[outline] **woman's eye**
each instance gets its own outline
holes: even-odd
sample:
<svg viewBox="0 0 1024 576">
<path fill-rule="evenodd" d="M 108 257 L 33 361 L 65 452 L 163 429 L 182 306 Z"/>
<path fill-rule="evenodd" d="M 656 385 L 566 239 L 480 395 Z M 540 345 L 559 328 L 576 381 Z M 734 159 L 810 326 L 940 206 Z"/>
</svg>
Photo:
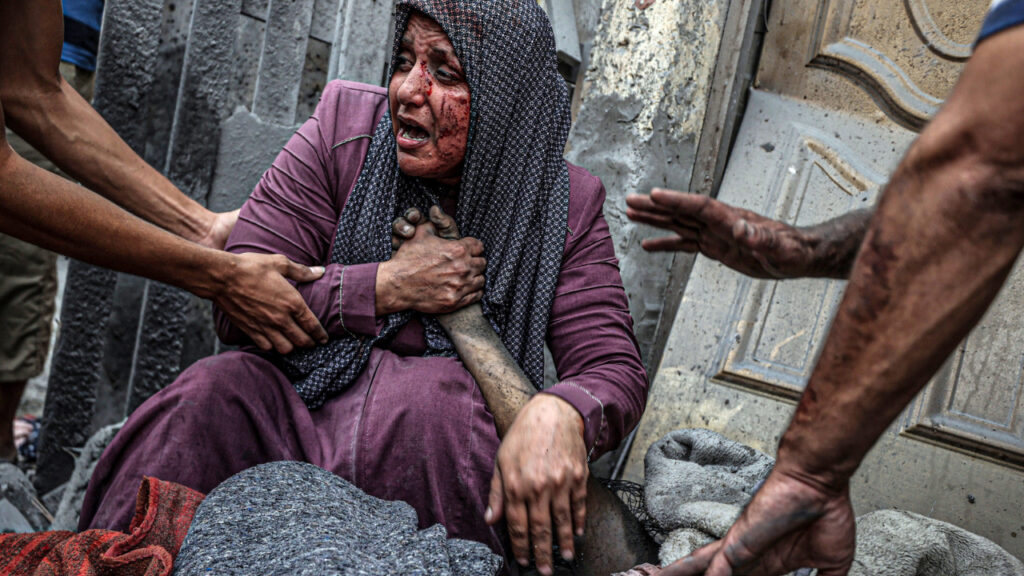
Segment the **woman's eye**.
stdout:
<svg viewBox="0 0 1024 576">
<path fill-rule="evenodd" d="M 442 68 L 438 68 L 436 71 L 436 76 L 440 79 L 444 81 L 450 82 L 454 82 L 458 80 L 458 75 L 446 69 Z"/>
<path fill-rule="evenodd" d="M 410 69 L 412 65 L 412 61 L 406 56 L 399 55 L 396 60 L 396 66 L 401 69 Z"/>
</svg>

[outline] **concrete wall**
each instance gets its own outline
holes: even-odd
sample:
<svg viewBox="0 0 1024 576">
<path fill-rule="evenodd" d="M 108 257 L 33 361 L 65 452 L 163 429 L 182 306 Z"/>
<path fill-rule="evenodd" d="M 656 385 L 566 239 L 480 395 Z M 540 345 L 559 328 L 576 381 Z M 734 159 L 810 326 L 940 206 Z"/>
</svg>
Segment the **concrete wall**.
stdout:
<svg viewBox="0 0 1024 576">
<path fill-rule="evenodd" d="M 584 167 L 602 179 L 608 193 L 604 211 L 612 231 L 638 337 L 647 365 L 658 353 L 657 335 L 674 255 L 646 253 L 640 246 L 640 240 L 657 232 L 626 220 L 624 196 L 631 193 L 646 193 L 653 187 L 665 187 L 681 190 L 690 190 L 728 3 L 724 0 L 658 0 L 645 9 L 621 0 L 605 0 L 586 72 L 580 108 L 569 141 L 568 160 Z"/>
</svg>

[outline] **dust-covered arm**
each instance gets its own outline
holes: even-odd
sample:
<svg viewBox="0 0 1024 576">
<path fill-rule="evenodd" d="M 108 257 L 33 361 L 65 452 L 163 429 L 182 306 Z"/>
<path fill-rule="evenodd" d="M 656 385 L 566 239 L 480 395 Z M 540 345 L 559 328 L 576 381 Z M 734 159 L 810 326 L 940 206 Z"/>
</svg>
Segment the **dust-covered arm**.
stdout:
<svg viewBox="0 0 1024 576">
<path fill-rule="evenodd" d="M 655 188 L 649 195 L 631 195 L 627 197 L 627 215 L 630 219 L 671 231 L 674 235 L 643 240 L 642 246 L 648 251 L 680 251 L 703 254 L 749 276 L 775 279 L 809 277 L 847 278 L 872 214 L 870 209 L 856 210 L 823 223 L 807 227 L 795 227 L 719 201 L 706 196 Z"/>
<path fill-rule="evenodd" d="M 536 390 L 513 359 L 477 304 L 473 304 L 436 317 L 451 339 L 461 359 L 478 384 L 495 421 L 499 436 L 506 440 L 499 451 L 487 515 L 488 522 L 494 523 L 506 516 L 515 556 L 523 564 L 532 550 L 541 574 L 551 573 L 551 532 L 554 527 L 563 556 L 571 560 L 576 552 L 580 553 L 580 569 L 587 574 L 612 573 L 655 558 L 656 547 L 636 520 L 615 495 L 588 476 L 583 451 L 583 420 L 573 405 L 553 395 L 544 395 L 532 403 Z M 454 221 L 435 207 L 431 209 L 429 228 L 450 241 L 459 237 Z M 416 242 L 412 223 L 401 217 L 394 225 L 393 247 L 397 249 L 406 241 Z M 543 494 L 539 508 L 531 502 L 521 511 L 518 494 L 538 492 Z M 517 460 L 516 454 L 544 454 L 537 462 Z M 537 464 L 549 475 L 537 475 L 541 481 L 537 484 L 530 469 Z M 581 549 L 576 547 L 573 533 L 587 536 Z M 415 224 L 422 218 L 416 210 L 405 213 Z"/>
</svg>

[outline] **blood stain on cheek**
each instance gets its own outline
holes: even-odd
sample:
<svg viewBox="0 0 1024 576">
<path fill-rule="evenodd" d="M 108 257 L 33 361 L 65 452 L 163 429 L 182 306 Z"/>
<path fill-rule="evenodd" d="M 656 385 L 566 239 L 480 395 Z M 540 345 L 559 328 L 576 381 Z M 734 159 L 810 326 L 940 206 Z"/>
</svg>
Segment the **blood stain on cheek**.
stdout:
<svg viewBox="0 0 1024 576">
<path fill-rule="evenodd" d="M 468 97 L 460 95 L 451 95 L 451 99 L 457 104 L 453 105 L 449 102 L 449 97 L 447 93 L 442 100 L 440 110 L 441 125 L 437 135 L 439 140 L 451 137 L 465 137 L 468 133 L 469 114 Z M 450 146 L 442 146 L 439 151 L 442 157 L 448 161 L 464 154 L 464 148 L 453 142 Z"/>
<path fill-rule="evenodd" d="M 427 85 L 426 94 L 429 98 L 432 94 L 433 86 L 434 82 L 428 69 L 425 62 L 421 62 L 420 67 L 424 76 Z"/>
</svg>

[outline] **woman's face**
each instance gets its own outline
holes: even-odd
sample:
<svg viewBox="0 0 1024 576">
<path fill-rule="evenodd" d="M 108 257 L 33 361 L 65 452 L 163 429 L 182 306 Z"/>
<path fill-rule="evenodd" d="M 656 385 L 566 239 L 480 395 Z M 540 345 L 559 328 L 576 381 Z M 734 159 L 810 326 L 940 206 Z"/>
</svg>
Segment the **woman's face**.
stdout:
<svg viewBox="0 0 1024 576">
<path fill-rule="evenodd" d="M 401 41 L 394 71 L 389 87 L 389 101 L 397 147 L 397 156 L 400 169 L 407 175 L 437 180 L 452 187 L 460 182 L 467 143 L 470 114 L 470 91 L 460 63 L 446 34 L 435 21 L 415 11 L 411 16 Z"/>
</svg>

